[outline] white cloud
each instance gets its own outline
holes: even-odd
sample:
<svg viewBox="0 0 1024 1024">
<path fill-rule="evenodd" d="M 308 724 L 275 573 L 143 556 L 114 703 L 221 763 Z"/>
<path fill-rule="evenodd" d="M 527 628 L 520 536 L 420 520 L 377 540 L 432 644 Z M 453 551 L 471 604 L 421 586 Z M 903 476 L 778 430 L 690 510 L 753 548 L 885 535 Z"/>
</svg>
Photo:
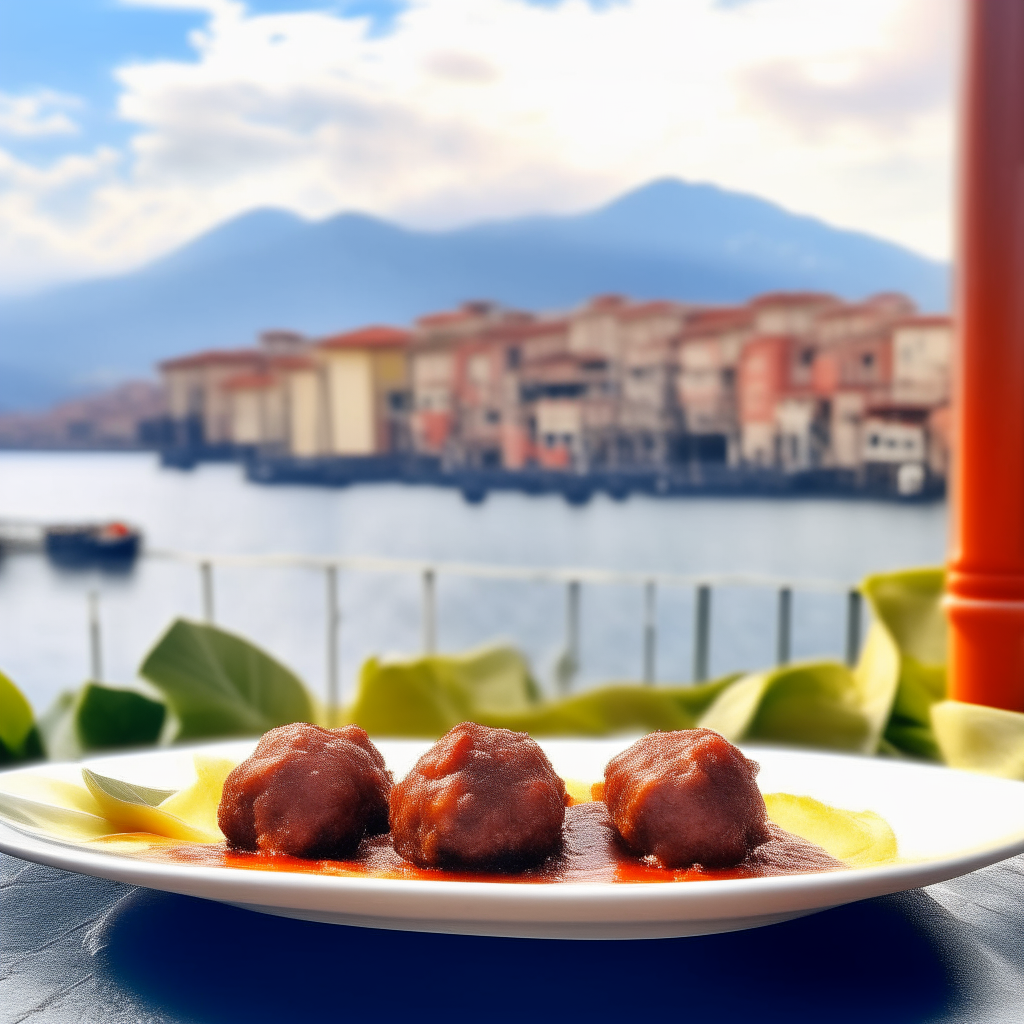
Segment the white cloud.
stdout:
<svg viewBox="0 0 1024 1024">
<path fill-rule="evenodd" d="M 416 0 L 385 36 L 369 37 L 366 22 L 319 12 L 250 15 L 233 0 L 134 0 L 156 6 L 192 7 L 210 12 L 205 30 L 194 34 L 195 60 L 140 63 L 118 69 L 120 115 L 136 130 L 121 160 L 102 150 L 38 170 L 8 158 L 0 164 L 0 212 L 12 218 L 0 238 L 0 272 L 17 263 L 23 280 L 51 277 L 67 268 L 96 272 L 121 268 L 169 248 L 222 219 L 256 205 L 282 205 L 312 217 L 357 208 L 424 226 L 447 226 L 489 216 L 584 208 L 657 176 L 677 175 L 756 193 L 840 224 L 880 234 L 933 254 L 948 255 L 953 0 L 776 0 L 726 7 L 709 0 L 637 0 L 596 10 L 583 0 L 548 8 L 511 0 Z M 16 238 L 36 240 L 31 259 L 10 248 Z"/>
<path fill-rule="evenodd" d="M 0 92 L 0 134 L 23 138 L 76 134 L 78 130 L 76 123 L 68 116 L 67 111 L 79 107 L 81 102 L 75 97 L 49 90 L 40 90 L 33 93 L 18 96 Z"/>
</svg>

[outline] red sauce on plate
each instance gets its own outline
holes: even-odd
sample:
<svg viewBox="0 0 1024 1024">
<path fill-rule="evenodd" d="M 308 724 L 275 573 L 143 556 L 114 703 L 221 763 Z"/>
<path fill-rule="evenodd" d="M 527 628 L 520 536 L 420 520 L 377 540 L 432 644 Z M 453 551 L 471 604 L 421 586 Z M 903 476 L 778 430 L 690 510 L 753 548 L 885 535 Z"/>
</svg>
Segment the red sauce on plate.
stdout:
<svg viewBox="0 0 1024 1024">
<path fill-rule="evenodd" d="M 290 856 L 232 850 L 224 844 L 191 844 L 180 846 L 155 846 L 141 855 L 146 858 L 209 866 L 307 873 L 329 876 L 349 876 L 398 879 L 526 883 L 562 883 L 589 882 L 646 883 L 746 878 L 837 870 L 846 867 L 820 847 L 770 824 L 770 840 L 756 847 L 741 864 L 730 868 L 706 869 L 698 865 L 683 869 L 665 869 L 650 858 L 640 859 L 625 849 L 618 838 L 603 802 L 577 804 L 566 809 L 562 850 L 538 866 L 513 874 L 460 871 L 418 867 L 402 859 L 393 848 L 389 834 L 364 839 L 352 860 L 306 860 Z"/>
</svg>

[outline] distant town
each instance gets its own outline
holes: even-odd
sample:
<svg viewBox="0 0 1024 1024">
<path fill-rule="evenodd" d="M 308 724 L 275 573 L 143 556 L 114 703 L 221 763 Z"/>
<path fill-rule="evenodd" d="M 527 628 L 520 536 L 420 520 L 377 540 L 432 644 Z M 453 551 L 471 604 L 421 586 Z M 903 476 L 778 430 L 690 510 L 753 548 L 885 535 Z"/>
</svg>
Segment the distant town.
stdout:
<svg viewBox="0 0 1024 1024">
<path fill-rule="evenodd" d="M 656 493 L 840 493 L 922 498 L 942 495 L 949 464 L 949 390 L 952 325 L 949 316 L 921 315 L 906 296 L 887 292 L 853 304 L 823 293 L 770 293 L 736 306 L 710 306 L 600 295 L 571 311 L 540 315 L 481 300 L 420 317 L 410 329 L 376 325 L 317 339 L 283 329 L 265 331 L 252 348 L 197 352 L 160 363 L 161 387 L 141 381 L 37 415 L 0 416 L 0 447 L 158 448 L 166 464 L 187 468 L 203 460 L 238 458 L 254 481 L 336 484 L 389 479 L 453 484 L 473 501 L 498 488 L 559 491 L 577 501 L 602 488 L 618 498 L 636 489 Z"/>
</svg>

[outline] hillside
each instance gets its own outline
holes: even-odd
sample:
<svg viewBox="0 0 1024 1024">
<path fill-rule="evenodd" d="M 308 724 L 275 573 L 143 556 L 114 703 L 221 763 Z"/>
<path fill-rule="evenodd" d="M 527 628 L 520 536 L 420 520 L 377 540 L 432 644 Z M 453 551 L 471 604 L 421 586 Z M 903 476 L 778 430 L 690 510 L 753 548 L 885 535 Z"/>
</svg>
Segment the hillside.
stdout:
<svg viewBox="0 0 1024 1024">
<path fill-rule="evenodd" d="M 772 289 L 822 289 L 853 299 L 881 290 L 904 290 L 926 310 L 946 309 L 949 267 L 872 236 L 837 229 L 757 198 L 704 185 L 664 179 L 639 188 L 594 211 L 570 216 L 536 216 L 442 232 L 413 231 L 370 216 L 348 213 L 311 223 L 281 210 L 256 210 L 228 221 L 162 259 L 122 276 L 67 285 L 41 294 L 0 302 L 0 410 L 37 407 L 122 378 L 151 372 L 154 361 L 197 348 L 243 346 L 262 328 L 287 326 L 315 335 L 377 321 L 405 324 L 418 315 L 472 298 L 488 298 L 529 309 L 566 308 L 598 292 L 618 291 L 635 297 L 730 302 Z"/>
</svg>

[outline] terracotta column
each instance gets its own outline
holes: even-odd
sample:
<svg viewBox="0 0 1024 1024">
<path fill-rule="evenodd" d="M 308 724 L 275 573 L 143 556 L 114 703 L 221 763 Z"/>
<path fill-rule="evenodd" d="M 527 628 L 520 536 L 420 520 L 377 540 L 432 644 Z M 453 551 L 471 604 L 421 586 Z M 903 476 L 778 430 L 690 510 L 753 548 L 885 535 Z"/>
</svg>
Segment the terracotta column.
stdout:
<svg viewBox="0 0 1024 1024">
<path fill-rule="evenodd" d="M 958 327 L 954 366 L 953 446 L 954 456 L 947 610 L 950 624 L 950 697 L 964 701 L 1024 712 L 1024 0 L 965 0 L 967 45 L 963 86 L 960 149 L 959 241 L 955 314 Z"/>
</svg>

